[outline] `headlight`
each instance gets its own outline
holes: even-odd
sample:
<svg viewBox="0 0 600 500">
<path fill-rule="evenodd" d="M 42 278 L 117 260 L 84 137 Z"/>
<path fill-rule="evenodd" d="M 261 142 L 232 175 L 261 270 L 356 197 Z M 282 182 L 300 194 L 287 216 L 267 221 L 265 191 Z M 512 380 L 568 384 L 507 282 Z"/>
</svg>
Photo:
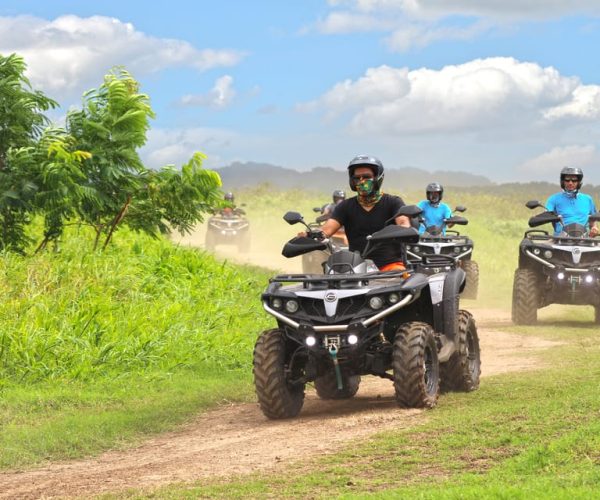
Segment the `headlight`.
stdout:
<svg viewBox="0 0 600 500">
<path fill-rule="evenodd" d="M 454 249 L 454 253 L 459 254 L 461 250 L 460 247 L 455 247 Z"/>
<path fill-rule="evenodd" d="M 551 259 L 553 255 L 552 251 L 548 250 L 546 250 L 543 252 L 543 256 L 547 259 Z"/>
<path fill-rule="evenodd" d="M 462 249 L 464 252 L 469 250 L 469 247 L 465 246 L 463 246 Z"/>
<path fill-rule="evenodd" d="M 592 275 L 586 275 L 584 279 L 586 283 L 590 284 L 591 283 L 592 283 L 594 279 Z"/>
<path fill-rule="evenodd" d="M 313 336 L 308 336 L 305 338 L 305 342 L 308 347 L 311 347 L 315 345 L 316 343 L 316 338 Z"/>
<path fill-rule="evenodd" d="M 294 313 L 298 311 L 299 305 L 297 301 L 292 299 L 285 302 L 285 308 L 288 313 Z"/>
<path fill-rule="evenodd" d="M 283 304 L 282 300 L 283 299 L 275 297 L 277 298 L 273 298 L 271 303 L 273 308 L 277 309 L 281 309 Z"/>
<path fill-rule="evenodd" d="M 413 248 L 412 246 L 412 251 L 415 252 L 419 252 L 420 248 L 419 246 L 414 246 Z"/>
<path fill-rule="evenodd" d="M 377 296 L 373 297 L 369 300 L 369 305 L 372 309 L 376 310 L 381 308 L 382 307 L 383 307 L 384 302 L 382 298 Z"/>
<path fill-rule="evenodd" d="M 353 345 L 355 345 L 358 341 L 358 337 L 354 334 L 350 334 L 347 339 L 348 340 L 348 344 Z"/>
<path fill-rule="evenodd" d="M 410 245 L 406 245 L 406 250 L 409 251 L 411 250 L 411 246 Z"/>
<path fill-rule="evenodd" d="M 565 278 L 565 274 L 563 272 L 559 272 L 557 275 L 557 279 L 559 280 L 563 280 Z"/>
<path fill-rule="evenodd" d="M 388 297 L 388 301 L 390 304 L 394 304 L 398 302 L 399 300 L 399 295 L 396 293 L 391 293 Z"/>
<path fill-rule="evenodd" d="M 539 255 L 541 251 L 540 250 L 539 248 L 535 248 L 534 247 L 533 252 L 535 255 Z"/>
</svg>

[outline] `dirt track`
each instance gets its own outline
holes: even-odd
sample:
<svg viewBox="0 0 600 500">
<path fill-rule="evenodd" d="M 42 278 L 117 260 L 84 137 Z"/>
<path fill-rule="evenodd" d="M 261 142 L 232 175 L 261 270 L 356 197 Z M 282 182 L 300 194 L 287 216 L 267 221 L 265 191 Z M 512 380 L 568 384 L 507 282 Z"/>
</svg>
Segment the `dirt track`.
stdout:
<svg viewBox="0 0 600 500">
<path fill-rule="evenodd" d="M 283 421 L 269 421 L 262 414 L 256 404 L 239 404 L 221 407 L 200 416 L 181 429 L 149 440 L 132 449 L 105 453 L 98 457 L 63 463 L 56 463 L 34 470 L 0 472 L 0 498 L 45 498 L 92 495 L 104 492 L 116 492 L 130 488 L 151 488 L 175 482 L 190 482 L 206 478 L 222 477 L 287 466 L 293 461 L 333 451 L 352 440 L 363 438 L 380 430 L 405 428 L 425 418 L 421 410 L 402 410 L 396 406 L 391 381 L 365 376 L 356 397 L 350 400 L 330 402 L 319 400 L 311 389 L 299 418 Z M 509 323 L 508 313 L 502 311 L 473 309 L 478 324 L 482 351 L 482 373 L 484 377 L 505 372 L 532 369 L 538 365 L 536 353 L 557 344 L 537 339 L 504 333 L 501 328 Z"/>
</svg>

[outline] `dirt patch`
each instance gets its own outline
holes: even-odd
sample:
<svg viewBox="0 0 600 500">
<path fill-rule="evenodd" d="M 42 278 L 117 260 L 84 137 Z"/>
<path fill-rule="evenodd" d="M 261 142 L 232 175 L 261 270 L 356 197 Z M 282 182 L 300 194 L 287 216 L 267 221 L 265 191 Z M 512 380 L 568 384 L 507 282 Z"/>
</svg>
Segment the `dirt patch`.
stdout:
<svg viewBox="0 0 600 500">
<path fill-rule="evenodd" d="M 381 430 L 405 428 L 423 420 L 422 410 L 401 410 L 396 405 L 391 381 L 373 377 L 364 377 L 356 397 L 345 401 L 321 401 L 312 390 L 308 390 L 306 403 L 299 417 L 293 420 L 271 421 L 264 417 L 256 404 L 241 404 L 219 407 L 200 416 L 193 422 L 180 429 L 149 440 L 135 448 L 105 453 L 98 457 L 63 463 L 55 463 L 33 470 L 0 472 L 0 498 L 45 498 L 75 496 L 87 496 L 104 492 L 116 492 L 131 488 L 150 488 L 176 482 L 190 482 L 206 478 L 225 477 L 288 466 L 293 461 L 331 452 L 352 440 L 359 440 Z M 502 325 L 510 323 L 508 314 L 502 311 L 473 309 L 482 343 L 482 376 L 535 368 L 539 363 L 535 353 L 558 344 L 539 339 L 506 333 L 501 330 Z"/>
</svg>

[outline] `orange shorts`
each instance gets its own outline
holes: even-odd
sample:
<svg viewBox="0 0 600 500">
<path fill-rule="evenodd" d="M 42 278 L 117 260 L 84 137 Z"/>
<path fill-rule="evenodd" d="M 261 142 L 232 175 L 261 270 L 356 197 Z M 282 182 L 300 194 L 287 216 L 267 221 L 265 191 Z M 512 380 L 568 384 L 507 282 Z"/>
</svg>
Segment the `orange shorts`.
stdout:
<svg viewBox="0 0 600 500">
<path fill-rule="evenodd" d="M 389 263 L 379 268 L 380 271 L 402 271 L 406 270 L 405 264 L 399 261 L 395 262 Z"/>
</svg>

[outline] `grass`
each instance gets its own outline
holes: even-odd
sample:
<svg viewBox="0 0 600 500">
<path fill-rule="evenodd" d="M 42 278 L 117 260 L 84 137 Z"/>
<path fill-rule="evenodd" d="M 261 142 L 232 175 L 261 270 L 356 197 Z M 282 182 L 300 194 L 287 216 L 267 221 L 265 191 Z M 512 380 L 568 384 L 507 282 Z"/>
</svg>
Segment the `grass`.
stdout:
<svg viewBox="0 0 600 500">
<path fill-rule="evenodd" d="M 67 241 L 61 252 L 28 257 L 5 254 L 0 260 L 1 325 L 0 344 L 0 467 L 26 466 L 43 461 L 91 454 L 173 426 L 201 410 L 225 400 L 247 400 L 251 394 L 251 354 L 256 335 L 272 324 L 260 307 L 259 292 L 266 284 L 269 273 L 249 266 L 236 266 L 215 260 L 212 256 L 193 250 L 177 248 L 168 242 L 124 233 L 119 235 L 118 243 L 104 253 L 85 252 L 90 243 L 76 236 Z"/>
</svg>

